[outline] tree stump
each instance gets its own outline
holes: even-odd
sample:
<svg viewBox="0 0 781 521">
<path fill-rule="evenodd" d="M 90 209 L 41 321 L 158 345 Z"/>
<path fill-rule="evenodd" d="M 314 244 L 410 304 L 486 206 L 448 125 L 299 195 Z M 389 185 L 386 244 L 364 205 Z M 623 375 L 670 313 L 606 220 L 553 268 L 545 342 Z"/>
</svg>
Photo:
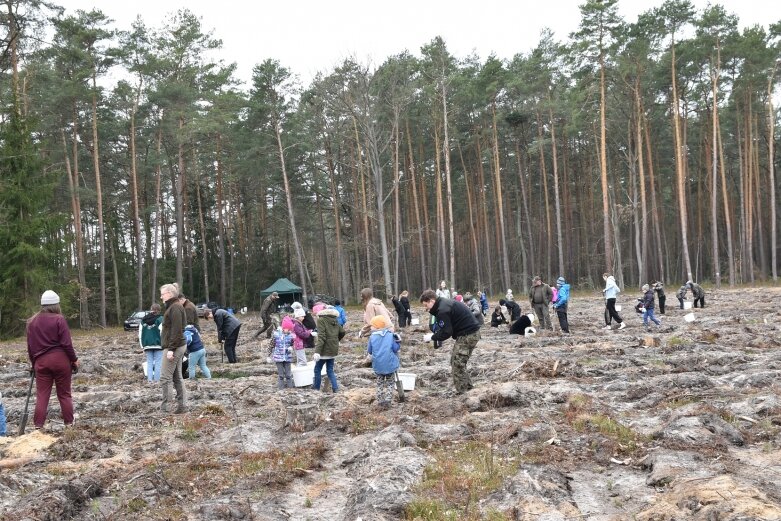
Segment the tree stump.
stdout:
<svg viewBox="0 0 781 521">
<path fill-rule="evenodd" d="M 289 406 L 286 410 L 286 414 L 285 427 L 293 431 L 302 432 L 313 430 L 320 424 L 319 409 L 316 404 L 305 404 L 303 405 Z"/>
<path fill-rule="evenodd" d="M 640 347 L 661 347 L 661 340 L 658 336 L 647 335 L 641 338 Z"/>
</svg>

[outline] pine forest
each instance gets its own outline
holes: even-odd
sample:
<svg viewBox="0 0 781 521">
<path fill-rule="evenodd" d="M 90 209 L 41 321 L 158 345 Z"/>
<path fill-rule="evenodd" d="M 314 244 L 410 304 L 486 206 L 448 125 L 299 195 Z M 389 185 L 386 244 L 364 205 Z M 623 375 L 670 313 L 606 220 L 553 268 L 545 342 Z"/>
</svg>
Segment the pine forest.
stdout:
<svg viewBox="0 0 781 521">
<path fill-rule="evenodd" d="M 161 17 L 159 26 L 118 27 L 100 10 L 68 12 L 44 0 L 1 0 L 0 5 L 0 286 L 0 330 L 5 337 L 21 335 L 43 289 L 59 292 L 64 314 L 82 328 L 119 324 L 133 310 L 148 309 L 162 283 L 177 281 L 191 300 L 258 309 L 261 290 L 282 276 L 298 283 L 306 295 L 327 294 L 354 303 L 365 286 L 383 298 L 407 289 L 414 296 L 443 280 L 460 290 L 524 294 L 535 274 L 551 284 L 561 274 L 578 290 L 599 288 L 603 272 L 611 272 L 622 287 L 660 280 L 673 289 L 690 279 L 716 287 L 777 281 L 778 256 L 776 152 L 781 51 L 781 21 L 739 29 L 739 19 L 717 3 L 699 10 L 686 0 L 669 0 L 629 21 L 618 16 L 617 0 L 584 0 L 578 29 L 561 42 L 546 30 L 532 50 L 520 50 L 511 60 L 453 55 L 439 36 L 374 65 L 348 59 L 305 84 L 269 50 L 260 50 L 248 88 L 237 81 L 235 64 L 209 58 L 222 43 L 204 21 L 186 9 Z"/>
</svg>

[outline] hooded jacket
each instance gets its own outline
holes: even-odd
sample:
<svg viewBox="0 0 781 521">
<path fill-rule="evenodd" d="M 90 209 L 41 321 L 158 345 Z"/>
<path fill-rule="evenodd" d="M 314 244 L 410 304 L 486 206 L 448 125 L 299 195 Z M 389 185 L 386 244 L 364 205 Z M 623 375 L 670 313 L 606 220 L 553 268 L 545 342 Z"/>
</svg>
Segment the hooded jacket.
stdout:
<svg viewBox="0 0 781 521">
<path fill-rule="evenodd" d="M 451 337 L 457 339 L 462 336 L 470 335 L 479 331 L 480 325 L 467 306 L 463 303 L 439 297 L 436 300 L 429 313 L 436 318 L 435 326 L 436 330 L 433 334 L 432 340 L 443 341 Z"/>
<path fill-rule="evenodd" d="M 567 304 L 569 299 L 570 289 L 570 284 L 564 282 L 558 289 L 558 297 L 554 304 L 554 308 L 558 308 L 563 306 Z"/>
<path fill-rule="evenodd" d="M 604 292 L 605 299 L 617 298 L 617 296 L 621 291 L 615 282 L 615 278 L 611 275 L 606 280 L 606 284 Z"/>
<path fill-rule="evenodd" d="M 337 356 L 339 351 L 339 341 L 344 337 L 345 333 L 344 329 L 338 324 L 338 311 L 332 308 L 328 308 L 321 311 L 317 317 L 317 328 L 318 334 L 315 345 L 315 353 L 319 354 L 321 358 L 333 358 Z"/>
<path fill-rule="evenodd" d="M 161 344 L 161 334 L 160 327 L 163 321 L 163 315 L 151 312 L 143 317 L 142 322 L 139 326 L 139 343 L 143 350 L 158 350 L 162 349 Z"/>
<path fill-rule="evenodd" d="M 364 325 L 361 330 L 361 334 L 367 334 L 371 329 L 370 320 L 378 315 L 383 315 L 387 318 L 389 323 L 393 324 L 392 318 L 389 312 L 383 303 L 378 298 L 372 298 L 366 303 L 364 314 Z M 393 331 L 393 326 L 390 327 Z"/>
<path fill-rule="evenodd" d="M 398 354 L 400 345 L 395 334 L 388 328 L 374 330 L 369 337 L 368 350 L 368 354 L 372 355 L 372 367 L 375 373 L 381 375 L 386 375 L 394 373 L 400 366 Z"/>
</svg>

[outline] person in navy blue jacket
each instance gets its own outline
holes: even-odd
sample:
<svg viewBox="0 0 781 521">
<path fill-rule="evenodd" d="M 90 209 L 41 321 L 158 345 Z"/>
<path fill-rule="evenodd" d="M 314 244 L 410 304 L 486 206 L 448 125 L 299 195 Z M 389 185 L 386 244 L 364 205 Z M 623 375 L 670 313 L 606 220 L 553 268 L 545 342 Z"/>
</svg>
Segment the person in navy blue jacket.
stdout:
<svg viewBox="0 0 781 521">
<path fill-rule="evenodd" d="M 400 349 L 399 337 L 390 329 L 391 325 L 385 315 L 377 315 L 371 319 L 370 323 L 372 328 L 367 348 L 368 354 L 372 356 L 372 367 L 377 377 L 377 403 L 380 408 L 387 409 L 392 402 L 395 384 L 394 374 L 400 366 L 398 353 Z"/>
</svg>

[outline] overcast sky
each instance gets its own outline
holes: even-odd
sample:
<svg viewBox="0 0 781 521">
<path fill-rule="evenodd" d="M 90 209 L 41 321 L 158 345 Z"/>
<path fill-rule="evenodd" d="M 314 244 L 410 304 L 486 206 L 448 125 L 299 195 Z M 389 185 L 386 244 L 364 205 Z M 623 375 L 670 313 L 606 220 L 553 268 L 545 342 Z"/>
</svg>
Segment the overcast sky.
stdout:
<svg viewBox="0 0 781 521">
<path fill-rule="evenodd" d="M 420 48 L 438 35 L 443 37 L 452 55 L 462 58 L 475 51 L 483 59 L 493 52 L 499 58 L 512 58 L 515 54 L 527 52 L 537 45 L 543 27 L 552 29 L 558 40 L 563 41 L 577 28 L 580 18 L 579 6 L 585 0 L 480 0 L 469 2 L 462 0 L 398 0 L 384 1 L 362 0 L 294 0 L 280 1 L 224 0 L 220 2 L 201 0 L 54 0 L 72 14 L 78 9 L 89 10 L 97 7 L 114 20 L 116 28 L 127 29 L 139 14 L 149 27 L 160 27 L 170 14 L 185 6 L 201 19 L 203 32 L 213 31 L 213 36 L 224 41 L 220 56 L 226 63 L 236 62 L 238 78 L 249 82 L 253 66 L 268 58 L 277 59 L 307 84 L 318 71 L 329 71 L 349 56 L 378 67 L 387 56 L 407 50 L 418 57 Z M 756 24 L 764 25 L 781 20 L 781 3 L 777 0 L 724 0 L 717 2 L 739 17 L 741 28 Z M 626 21 L 635 22 L 639 13 L 661 4 L 663 0 L 619 0 L 619 13 Z M 710 3 L 705 0 L 692 0 L 698 10 Z"/>
</svg>

